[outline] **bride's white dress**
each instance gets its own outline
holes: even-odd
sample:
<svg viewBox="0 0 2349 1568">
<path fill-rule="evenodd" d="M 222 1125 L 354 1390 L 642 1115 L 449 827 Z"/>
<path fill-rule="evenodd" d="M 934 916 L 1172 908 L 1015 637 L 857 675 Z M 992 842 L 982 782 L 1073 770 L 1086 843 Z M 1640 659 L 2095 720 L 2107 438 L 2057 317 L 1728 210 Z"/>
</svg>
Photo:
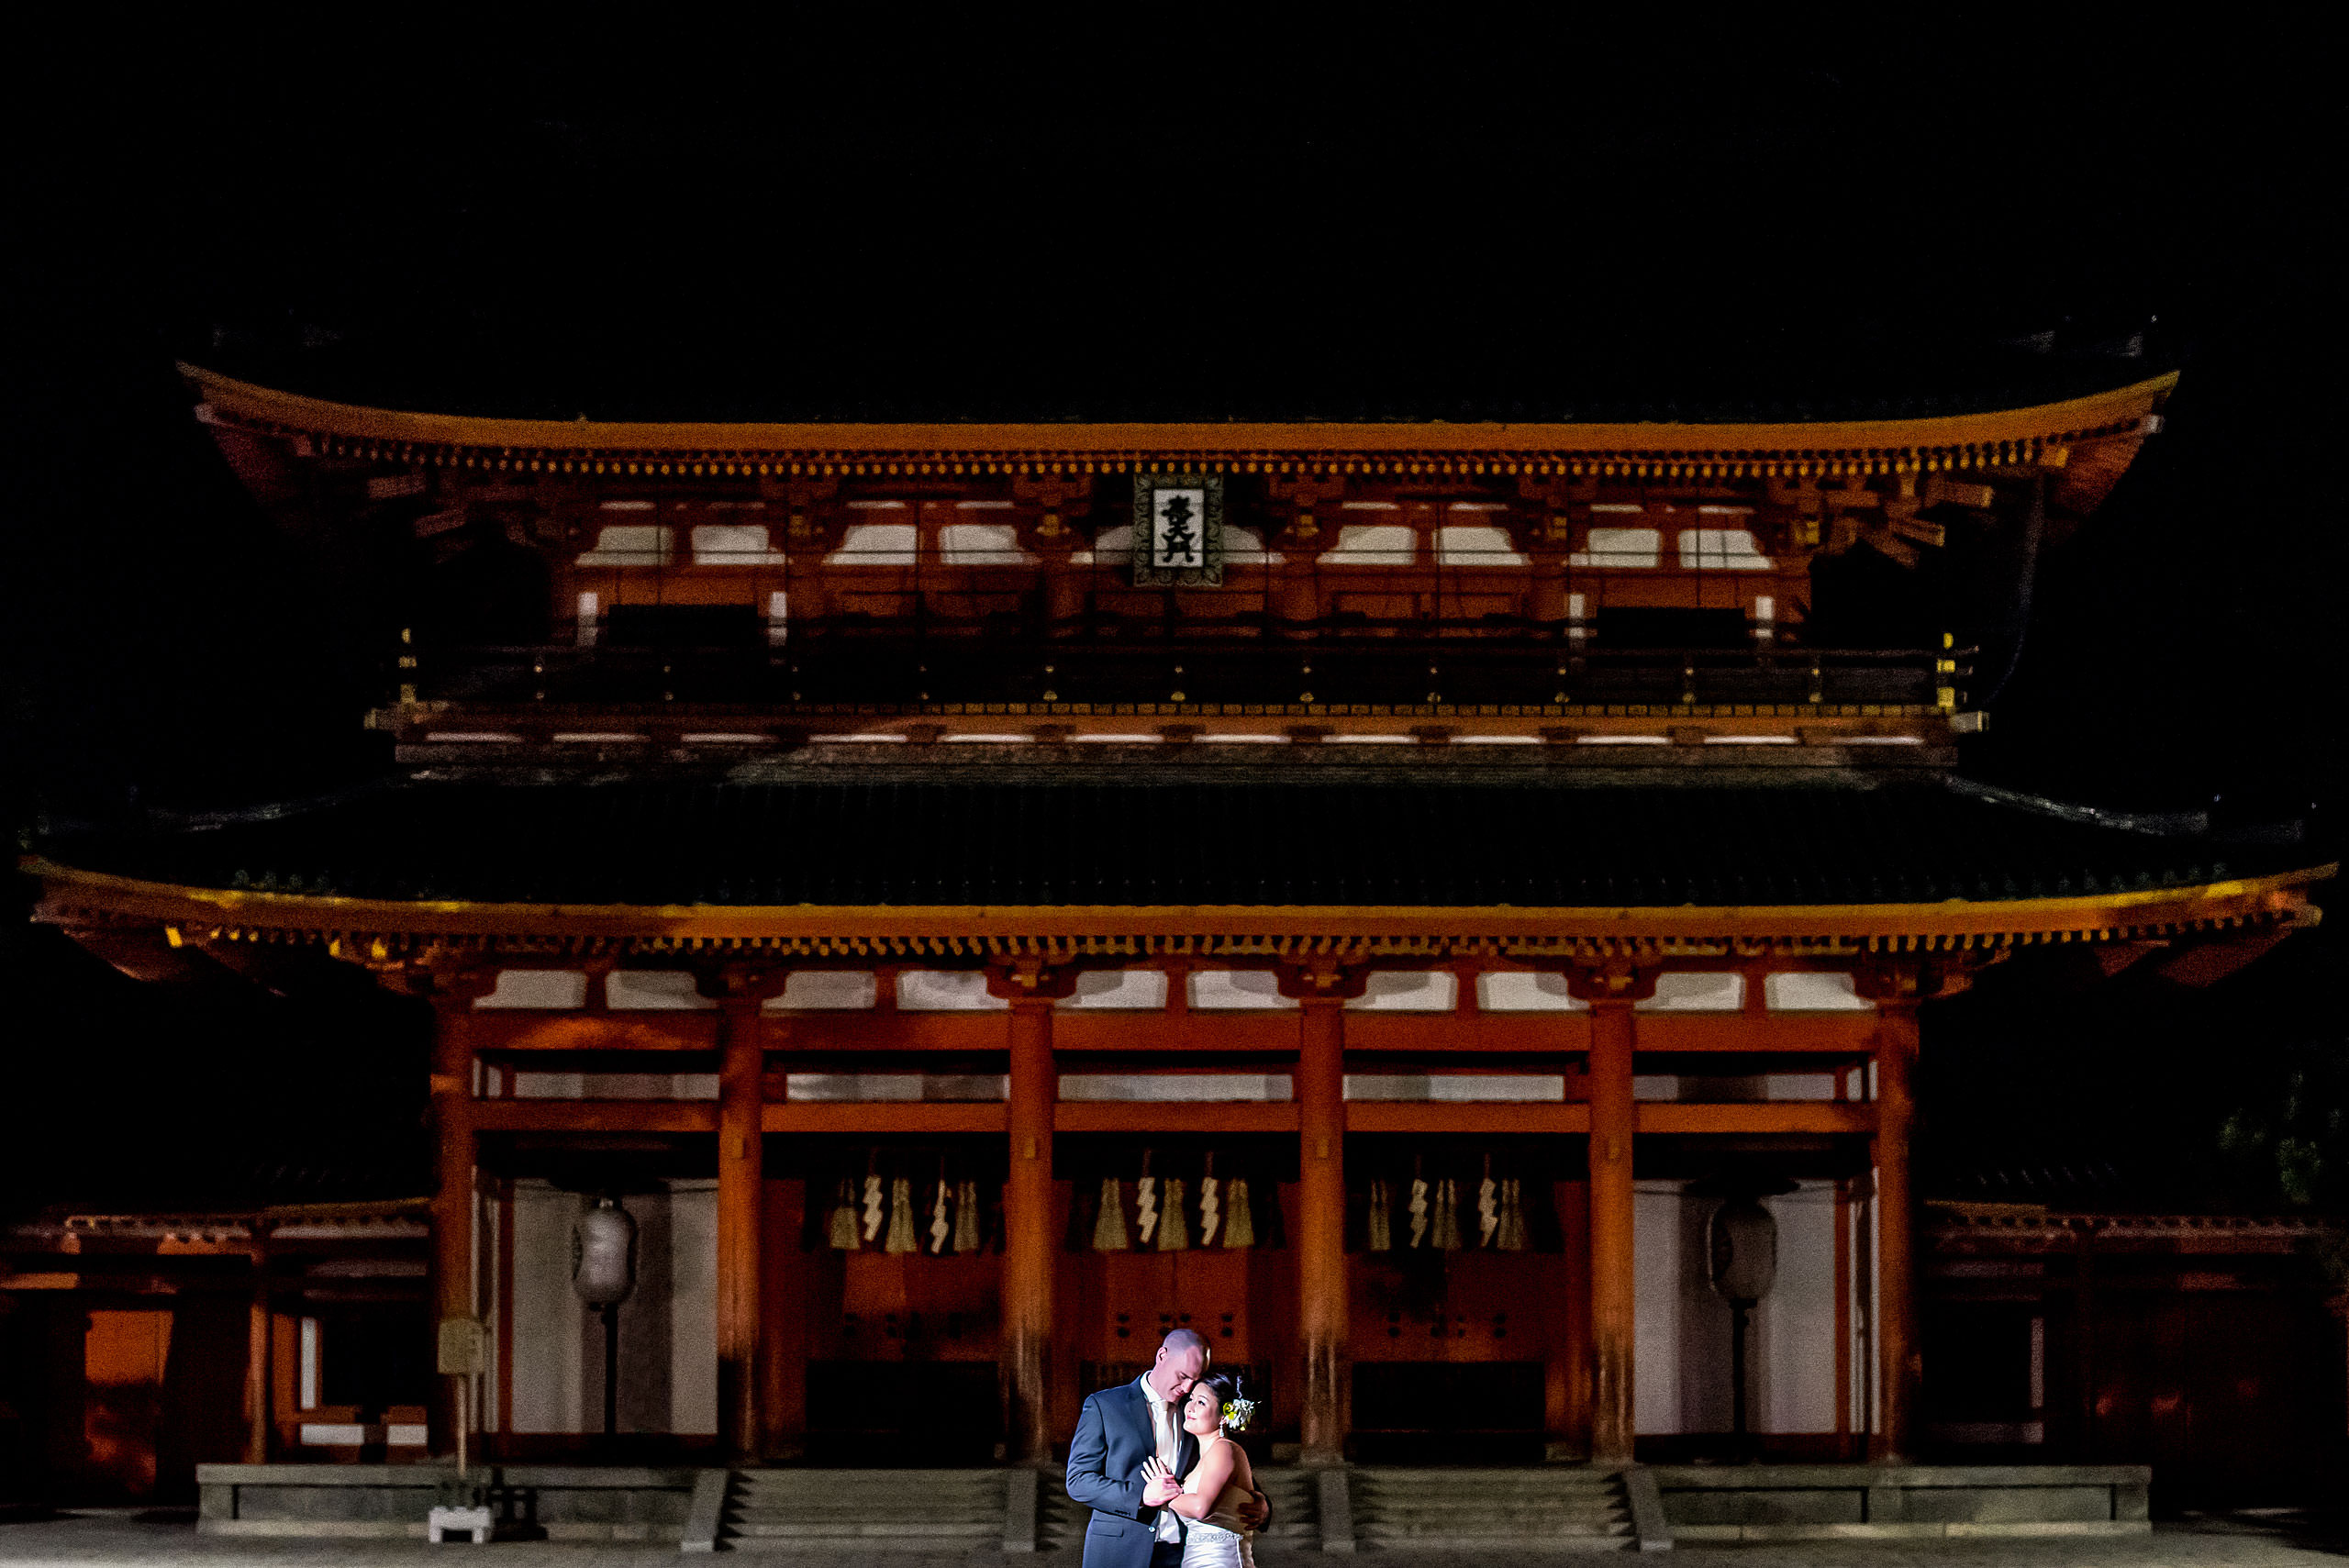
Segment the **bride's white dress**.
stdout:
<svg viewBox="0 0 2349 1568">
<path fill-rule="evenodd" d="M 1186 1532 L 1182 1568 L 1253 1568 L 1252 1532 L 1234 1515 L 1217 1507 L 1206 1518 L 1190 1522 Z M 1196 1496 L 1197 1464 L 1190 1477 L 1186 1479 L 1184 1492 Z M 1212 1440 L 1230 1440 L 1219 1437 Z"/>
</svg>

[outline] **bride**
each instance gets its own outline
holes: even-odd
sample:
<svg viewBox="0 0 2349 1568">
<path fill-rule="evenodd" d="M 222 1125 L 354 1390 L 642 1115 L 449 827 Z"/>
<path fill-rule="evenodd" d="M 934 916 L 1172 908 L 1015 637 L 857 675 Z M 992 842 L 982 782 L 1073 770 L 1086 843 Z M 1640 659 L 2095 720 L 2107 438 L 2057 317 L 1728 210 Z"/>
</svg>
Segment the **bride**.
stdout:
<svg viewBox="0 0 2349 1568">
<path fill-rule="evenodd" d="M 1183 1427 L 1198 1440 L 1198 1457 L 1189 1475 L 1177 1479 L 1161 1461 L 1150 1458 L 1143 1467 L 1145 1506 L 1169 1507 L 1187 1521 L 1181 1568 L 1254 1568 L 1252 1530 L 1234 1510 L 1254 1497 L 1254 1484 L 1249 1456 L 1227 1433 L 1245 1429 L 1255 1402 L 1239 1396 L 1235 1380 L 1228 1374 L 1216 1374 L 1197 1382 L 1183 1409 Z"/>
</svg>

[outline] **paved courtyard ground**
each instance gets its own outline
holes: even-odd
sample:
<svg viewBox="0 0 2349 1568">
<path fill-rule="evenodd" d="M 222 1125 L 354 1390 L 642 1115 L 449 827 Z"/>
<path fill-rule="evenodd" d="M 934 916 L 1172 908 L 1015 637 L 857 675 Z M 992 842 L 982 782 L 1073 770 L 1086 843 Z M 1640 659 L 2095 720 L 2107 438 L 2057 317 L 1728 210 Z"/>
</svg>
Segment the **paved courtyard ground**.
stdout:
<svg viewBox="0 0 2349 1568">
<path fill-rule="evenodd" d="M 2112 1540 L 1987 1540 L 1923 1543 L 1804 1542 L 1763 1546 L 1687 1546 L 1675 1556 L 1693 1568 L 2338 1568 L 2349 1556 L 2349 1521 L 2239 1517 L 2163 1524 L 2151 1536 Z M 420 1562 L 462 1561 L 473 1554 L 515 1568 L 646 1568 L 682 1561 L 674 1548 L 507 1543 L 479 1548 L 403 1542 L 239 1540 L 197 1536 L 191 1518 L 117 1511 L 84 1513 L 30 1522 L 0 1522 L 0 1564 L 103 1565 L 189 1563 L 207 1568 L 411 1568 Z M 1077 1568 L 1076 1553 L 1004 1557 L 987 1553 L 947 1555 L 889 1552 L 823 1557 L 745 1552 L 740 1562 L 814 1562 L 856 1568 Z M 1378 1551 L 1363 1554 L 1364 1568 L 1553 1568 L 1615 1559 L 1573 1552 L 1424 1553 Z M 1320 1553 L 1264 1551 L 1264 1568 L 1321 1561 Z"/>
</svg>

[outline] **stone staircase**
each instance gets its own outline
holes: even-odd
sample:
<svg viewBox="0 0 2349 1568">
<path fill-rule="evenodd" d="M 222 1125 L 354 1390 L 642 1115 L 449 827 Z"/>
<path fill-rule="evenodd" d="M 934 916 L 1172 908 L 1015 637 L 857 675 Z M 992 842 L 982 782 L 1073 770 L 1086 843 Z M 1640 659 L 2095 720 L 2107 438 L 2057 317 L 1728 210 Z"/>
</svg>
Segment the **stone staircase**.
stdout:
<svg viewBox="0 0 2349 1568">
<path fill-rule="evenodd" d="M 1261 1539 L 1296 1550 L 1315 1550 L 1321 1542 L 1317 1472 L 1267 1466 L 1255 1470 L 1255 1479 L 1274 1508 L 1273 1524 Z M 1081 1551 L 1090 1510 L 1068 1498 L 1062 1476 L 1051 1474 L 1042 1480 L 1037 1544 L 1040 1551 Z"/>
<path fill-rule="evenodd" d="M 1355 1539 L 1363 1549 L 1494 1550 L 1531 1547 L 1596 1551 L 1636 1550 L 1639 1544 L 1623 1474 L 1614 1470 L 1585 1466 L 1547 1466 L 1521 1469 L 1357 1467 L 1349 1475 Z"/>
<path fill-rule="evenodd" d="M 1004 1469 L 947 1470 L 827 1470 L 794 1469 L 739 1469 L 729 1474 L 714 1545 L 723 1551 L 780 1550 L 830 1554 L 904 1549 L 941 1552 L 1001 1549 L 1005 1540 L 1007 1503 L 1011 1473 Z"/>
<path fill-rule="evenodd" d="M 1673 1542 L 1652 1471 L 1550 1465 L 1525 1469 L 1367 1467 L 1323 1470 L 1264 1467 L 1254 1473 L 1275 1510 L 1262 1542 L 1269 1548 L 1344 1554 L 1359 1551 L 1668 1550 Z M 1075 1552 L 1081 1551 L 1090 1511 L 1068 1497 L 1061 1474 L 1020 1469 L 902 1470 L 787 1468 L 701 1471 L 681 1543 L 686 1552 L 763 1551 L 840 1559 L 876 1552 Z"/>
</svg>

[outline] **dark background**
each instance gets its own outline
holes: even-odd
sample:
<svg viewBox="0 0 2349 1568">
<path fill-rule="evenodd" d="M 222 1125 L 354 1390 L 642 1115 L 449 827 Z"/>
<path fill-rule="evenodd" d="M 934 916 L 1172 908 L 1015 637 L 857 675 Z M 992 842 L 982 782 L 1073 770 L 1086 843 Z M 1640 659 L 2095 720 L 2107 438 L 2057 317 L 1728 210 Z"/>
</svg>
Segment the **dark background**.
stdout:
<svg viewBox="0 0 2349 1568">
<path fill-rule="evenodd" d="M 1188 14 L 1137 39 L 887 15 L 861 33 L 800 12 L 778 36 L 560 38 L 415 26 L 350 43 L 284 28 L 28 45 L 10 167 L 6 790 L 17 826 L 304 795 L 384 765 L 357 724 L 379 653 L 323 562 L 273 532 L 218 463 L 171 367 L 181 357 L 378 403 L 565 416 L 1005 407 L 1076 414 L 1141 395 L 1197 410 L 1437 413 L 1497 401 L 1682 417 L 1776 406 L 1893 407 L 2014 380 L 2112 385 L 2182 367 L 2167 423 L 2091 525 L 2041 564 L 2029 639 L 1968 771 L 2077 801 L 2308 822 L 2317 860 L 2340 774 L 2340 129 L 2343 94 L 2314 45 L 2273 18 L 2231 17 L 2223 36 L 2104 14 L 2070 25 L 1954 10 L 1927 38 L 1818 40 L 1685 29 L 1633 41 L 1433 13 L 1308 36 Z M 324 970 L 275 995 L 236 979 L 141 989 L 44 929 L 11 925 L 2 962 L 17 1027 L 1 1054 L 9 1201 L 195 1201 L 413 1188 L 423 1064 L 406 1006 Z M 2052 956 L 2007 964 L 1928 1024 L 1927 1142 L 1943 1183 L 2072 1179 L 2165 1202 L 2343 1202 L 2341 959 L 2323 929 L 2199 992 L 2135 970 L 2110 982 Z M 1840 569 L 1844 601 L 1918 621 L 1968 586 L 1942 565 L 1910 575 L 1859 559 Z"/>
</svg>

